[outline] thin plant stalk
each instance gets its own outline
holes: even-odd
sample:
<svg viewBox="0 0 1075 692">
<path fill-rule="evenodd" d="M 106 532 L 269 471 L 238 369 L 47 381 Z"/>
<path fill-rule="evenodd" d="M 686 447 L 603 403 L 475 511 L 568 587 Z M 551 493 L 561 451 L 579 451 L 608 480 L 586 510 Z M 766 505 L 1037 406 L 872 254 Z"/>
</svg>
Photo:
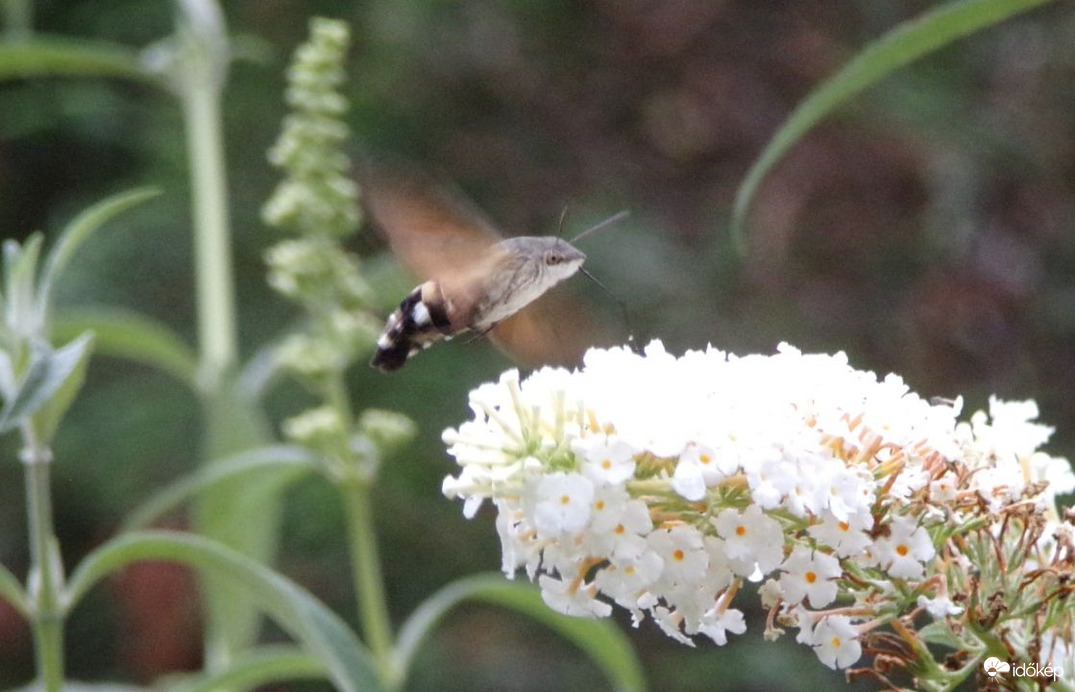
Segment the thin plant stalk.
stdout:
<svg viewBox="0 0 1075 692">
<path fill-rule="evenodd" d="M 371 502 L 371 482 L 352 476 L 338 485 L 345 508 L 352 572 L 363 634 L 381 678 L 387 682 L 392 679 L 392 633 L 384 586 L 384 581 L 378 549 Z"/>
<path fill-rule="evenodd" d="M 25 468 L 30 556 L 30 576 L 31 620 L 35 645 L 39 681 L 46 692 L 59 692 L 62 688 L 64 676 L 63 641 L 64 610 L 62 597 L 63 575 L 54 528 L 50 483 L 51 451 L 37 439 L 29 422 L 22 426 L 24 446 L 22 457 Z"/>
<path fill-rule="evenodd" d="M 358 611 L 366 641 L 383 680 L 389 680 L 392 656 L 393 638 L 373 515 L 371 490 L 374 480 L 362 474 L 351 449 L 347 448 L 340 451 L 349 458 L 343 466 L 342 477 L 336 483 L 345 507 L 350 559 Z M 341 371 L 329 379 L 326 389 L 326 401 L 335 409 L 342 420 L 350 420 L 352 415 L 350 401 Z"/>
<path fill-rule="evenodd" d="M 191 175 L 198 325 L 202 362 L 202 385 L 211 391 L 220 384 L 223 374 L 234 366 L 237 356 L 237 334 L 226 178 L 222 139 L 221 93 L 211 78 L 205 78 L 183 91 L 182 102 Z"/>
</svg>

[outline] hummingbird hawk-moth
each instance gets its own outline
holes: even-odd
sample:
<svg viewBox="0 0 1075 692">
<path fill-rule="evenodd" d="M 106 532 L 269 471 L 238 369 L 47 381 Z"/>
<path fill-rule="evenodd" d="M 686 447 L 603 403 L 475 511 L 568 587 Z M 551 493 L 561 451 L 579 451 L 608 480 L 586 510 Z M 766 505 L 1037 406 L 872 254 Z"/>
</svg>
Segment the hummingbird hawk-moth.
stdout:
<svg viewBox="0 0 1075 692">
<path fill-rule="evenodd" d="M 553 295 L 531 307 L 549 289 L 578 272 L 587 257 L 567 241 L 557 237 L 524 236 L 505 239 L 459 196 L 446 191 L 442 186 L 415 175 L 380 172 L 363 182 L 363 195 L 368 210 L 385 234 L 394 253 L 425 281 L 408 294 L 388 318 L 370 366 L 386 372 L 400 369 L 410 357 L 435 343 L 467 331 L 489 336 L 498 346 L 527 363 L 576 364 L 584 350 L 593 343 L 593 330 L 587 332 L 585 315 L 577 305 Z"/>
</svg>

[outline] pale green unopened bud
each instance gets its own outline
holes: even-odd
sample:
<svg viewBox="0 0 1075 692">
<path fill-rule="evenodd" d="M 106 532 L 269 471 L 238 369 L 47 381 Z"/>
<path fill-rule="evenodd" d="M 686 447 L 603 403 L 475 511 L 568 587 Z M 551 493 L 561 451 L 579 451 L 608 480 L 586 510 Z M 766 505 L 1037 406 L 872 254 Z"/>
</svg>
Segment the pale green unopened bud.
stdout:
<svg viewBox="0 0 1075 692">
<path fill-rule="evenodd" d="M 352 354 L 365 352 L 377 341 L 383 325 L 368 313 L 344 310 L 335 310 L 330 316 L 331 338 L 338 343 L 340 349 Z"/>
<path fill-rule="evenodd" d="M 324 406 L 308 410 L 299 415 L 284 421 L 282 428 L 285 436 L 292 442 L 329 455 L 340 449 L 347 436 L 347 424 L 336 410 L 328 406 Z"/>
<path fill-rule="evenodd" d="M 295 300 L 326 304 L 337 303 L 348 309 L 358 309 L 364 307 L 370 299 L 370 289 L 359 273 L 357 258 L 346 253 L 333 243 L 317 238 L 282 241 L 266 251 L 266 261 L 270 269 L 268 280 L 270 285 L 279 292 Z"/>
<path fill-rule="evenodd" d="M 341 357 L 337 349 L 320 339 L 314 339 L 305 334 L 296 334 L 288 337 L 277 351 L 277 362 L 280 367 L 316 384 L 322 382 L 332 374 L 341 371 Z"/>
<path fill-rule="evenodd" d="M 345 23 L 316 18 L 310 24 L 311 35 L 309 41 L 297 50 L 288 74 L 289 85 L 286 98 L 293 112 L 286 118 L 281 136 L 269 153 L 269 161 L 287 174 L 263 209 L 263 219 L 271 226 L 291 229 L 308 236 L 342 237 L 350 234 L 359 226 L 358 187 L 346 174 L 351 165 L 343 149 L 350 132 L 342 118 L 349 105 L 338 90 L 344 79 L 343 63 L 350 33 Z"/>
<path fill-rule="evenodd" d="M 383 452 L 404 444 L 413 439 L 417 431 L 415 423 L 408 417 L 396 412 L 378 409 L 368 409 L 361 414 L 358 421 L 358 428 Z"/>
</svg>

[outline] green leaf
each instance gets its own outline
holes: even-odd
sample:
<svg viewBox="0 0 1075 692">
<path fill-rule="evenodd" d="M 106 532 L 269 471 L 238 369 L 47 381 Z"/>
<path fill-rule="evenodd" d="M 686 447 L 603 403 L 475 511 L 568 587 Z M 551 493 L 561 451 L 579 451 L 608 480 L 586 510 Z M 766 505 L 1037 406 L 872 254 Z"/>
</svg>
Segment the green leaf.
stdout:
<svg viewBox="0 0 1075 692">
<path fill-rule="evenodd" d="M 102 545 L 87 556 L 71 576 L 66 602 L 72 607 L 101 579 L 130 563 L 143 560 L 162 560 L 183 563 L 214 574 L 240 589 L 264 612 L 321 662 L 333 683 L 344 692 L 384 689 L 365 648 L 343 621 L 304 589 L 266 567 L 219 543 L 197 535 L 176 532 L 154 531 L 125 534 Z"/>
<path fill-rule="evenodd" d="M 71 681 L 64 681 L 63 686 L 63 692 L 136 692 L 144 690 L 150 690 L 153 688 L 148 688 L 112 682 L 92 683 L 77 682 Z M 45 686 L 38 682 L 34 682 L 24 687 L 14 689 L 10 692 L 46 692 Z"/>
<path fill-rule="evenodd" d="M 44 342 L 34 342 L 31 346 L 30 362 L 14 396 L 9 398 L 0 412 L 0 433 L 6 432 L 17 426 L 28 416 L 32 415 L 58 393 L 68 380 L 79 368 L 84 367 L 81 362 L 92 341 L 92 335 L 87 334 L 57 351 Z"/>
<path fill-rule="evenodd" d="M 140 188 L 112 196 L 96 204 L 85 210 L 68 223 L 60 237 L 47 256 L 39 281 L 37 294 L 38 310 L 44 315 L 47 310 L 52 289 L 68 262 L 82 244 L 108 220 L 128 209 L 160 194 L 157 190 L 149 188 Z"/>
<path fill-rule="evenodd" d="M 3 243 L 3 254 L 5 297 L 5 313 L 3 317 L 6 327 L 21 336 L 36 335 L 40 333 L 42 322 L 40 313 L 35 313 L 34 286 L 38 259 L 44 236 L 38 232 L 32 234 L 21 246 L 14 240 L 8 240 Z"/>
<path fill-rule="evenodd" d="M 144 66 L 136 50 L 114 43 L 57 37 L 44 37 L 39 34 L 31 40 L 0 43 L 0 80 L 6 80 L 45 77 L 119 77 L 159 85 L 159 77 Z"/>
<path fill-rule="evenodd" d="M 259 473 L 217 481 L 199 493 L 194 508 L 195 525 L 199 533 L 217 540 L 264 564 L 272 564 L 277 549 L 282 491 L 294 480 L 294 470 L 290 468 L 265 468 Z M 202 394 L 205 437 L 202 455 L 208 466 L 239 453 L 268 446 L 272 441 L 268 424 L 257 404 L 243 393 L 233 378 L 227 378 L 213 391 Z M 213 573 L 203 576 L 203 591 L 206 603 L 207 665 L 211 669 L 230 660 L 254 642 L 260 629 L 260 617 L 241 589 L 230 583 L 222 583 Z"/>
<path fill-rule="evenodd" d="M 52 338 L 63 338 L 90 330 L 95 333 L 96 349 L 99 354 L 129 359 L 158 369 L 185 384 L 192 390 L 196 390 L 198 366 L 196 353 L 172 330 L 165 324 L 134 312 L 111 308 L 90 309 L 65 311 L 52 320 Z"/>
<path fill-rule="evenodd" d="M 24 618 L 29 619 L 30 615 L 29 605 L 27 596 L 18 579 L 7 568 L 0 564 L 0 597 L 13 606 Z"/>
<path fill-rule="evenodd" d="M 275 646 L 251 650 L 240 657 L 224 670 L 218 673 L 193 676 L 180 682 L 169 682 L 167 689 L 171 692 L 211 692 L 222 689 L 250 690 L 266 684 L 298 680 L 323 679 L 325 675 L 325 668 L 317 658 L 291 647 Z"/>
<path fill-rule="evenodd" d="M 646 687 L 642 670 L 625 636 L 609 621 L 574 618 L 557 613 L 544 604 L 538 591 L 530 585 L 507 581 L 501 574 L 488 574 L 466 578 L 448 585 L 429 598 L 414 612 L 401 629 L 398 640 L 394 669 L 401 678 L 405 675 L 421 644 L 448 610 L 465 600 L 474 600 L 494 604 L 514 610 L 545 624 L 584 651 L 595 664 L 599 666 L 616 689 L 626 691 L 644 690 Z M 402 678 L 395 687 L 402 686 Z"/>
<path fill-rule="evenodd" d="M 916 19 L 903 23 L 870 44 L 835 75 L 815 89 L 795 110 L 775 134 L 747 174 L 737 193 L 734 205 L 732 229 L 733 239 L 741 251 L 745 249 L 745 226 L 747 213 L 761 182 L 788 150 L 821 120 L 860 92 L 876 84 L 896 70 L 957 40 L 1005 20 L 1014 15 L 1044 4 L 1050 0 L 961 0 L 938 7 Z"/>
<path fill-rule="evenodd" d="M 83 385 L 87 368 L 92 350 L 91 346 L 93 339 L 92 333 L 86 332 L 56 353 L 59 357 L 73 359 L 73 365 L 67 373 L 59 386 L 44 405 L 33 415 L 32 422 L 39 440 L 47 444 L 50 442 L 57 429 L 60 422 Z"/>
<path fill-rule="evenodd" d="M 960 639 L 953 634 L 947 624 L 942 622 L 933 622 L 923 627 L 919 630 L 919 634 L 923 640 L 929 643 L 941 645 L 956 649 L 960 649 L 964 646 Z"/>
<path fill-rule="evenodd" d="M 261 346 L 242 368 L 238 380 L 238 386 L 245 395 L 255 400 L 260 400 L 281 377 L 281 372 L 278 366 L 278 354 L 280 341 L 278 340 Z"/>
<path fill-rule="evenodd" d="M 200 492 L 220 483 L 235 480 L 246 474 L 259 473 L 266 470 L 293 469 L 293 480 L 316 468 L 316 460 L 308 450 L 296 446 L 276 445 L 241 452 L 203 467 L 156 492 L 144 503 L 128 515 L 123 525 L 123 530 L 133 530 L 145 527 L 160 517 L 177 508 Z"/>
</svg>

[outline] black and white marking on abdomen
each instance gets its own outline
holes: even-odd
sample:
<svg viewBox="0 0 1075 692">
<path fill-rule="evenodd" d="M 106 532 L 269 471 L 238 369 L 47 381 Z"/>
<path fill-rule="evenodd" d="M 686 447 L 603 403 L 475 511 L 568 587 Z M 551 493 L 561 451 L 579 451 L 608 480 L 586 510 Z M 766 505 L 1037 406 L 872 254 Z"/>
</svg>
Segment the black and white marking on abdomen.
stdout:
<svg viewBox="0 0 1075 692">
<path fill-rule="evenodd" d="M 432 344 L 451 335 L 451 327 L 443 297 L 439 287 L 433 280 L 417 287 L 401 301 L 399 307 L 388 317 L 384 331 L 378 341 L 378 348 L 369 365 L 383 371 L 393 371 L 403 366 L 407 359 Z"/>
</svg>

